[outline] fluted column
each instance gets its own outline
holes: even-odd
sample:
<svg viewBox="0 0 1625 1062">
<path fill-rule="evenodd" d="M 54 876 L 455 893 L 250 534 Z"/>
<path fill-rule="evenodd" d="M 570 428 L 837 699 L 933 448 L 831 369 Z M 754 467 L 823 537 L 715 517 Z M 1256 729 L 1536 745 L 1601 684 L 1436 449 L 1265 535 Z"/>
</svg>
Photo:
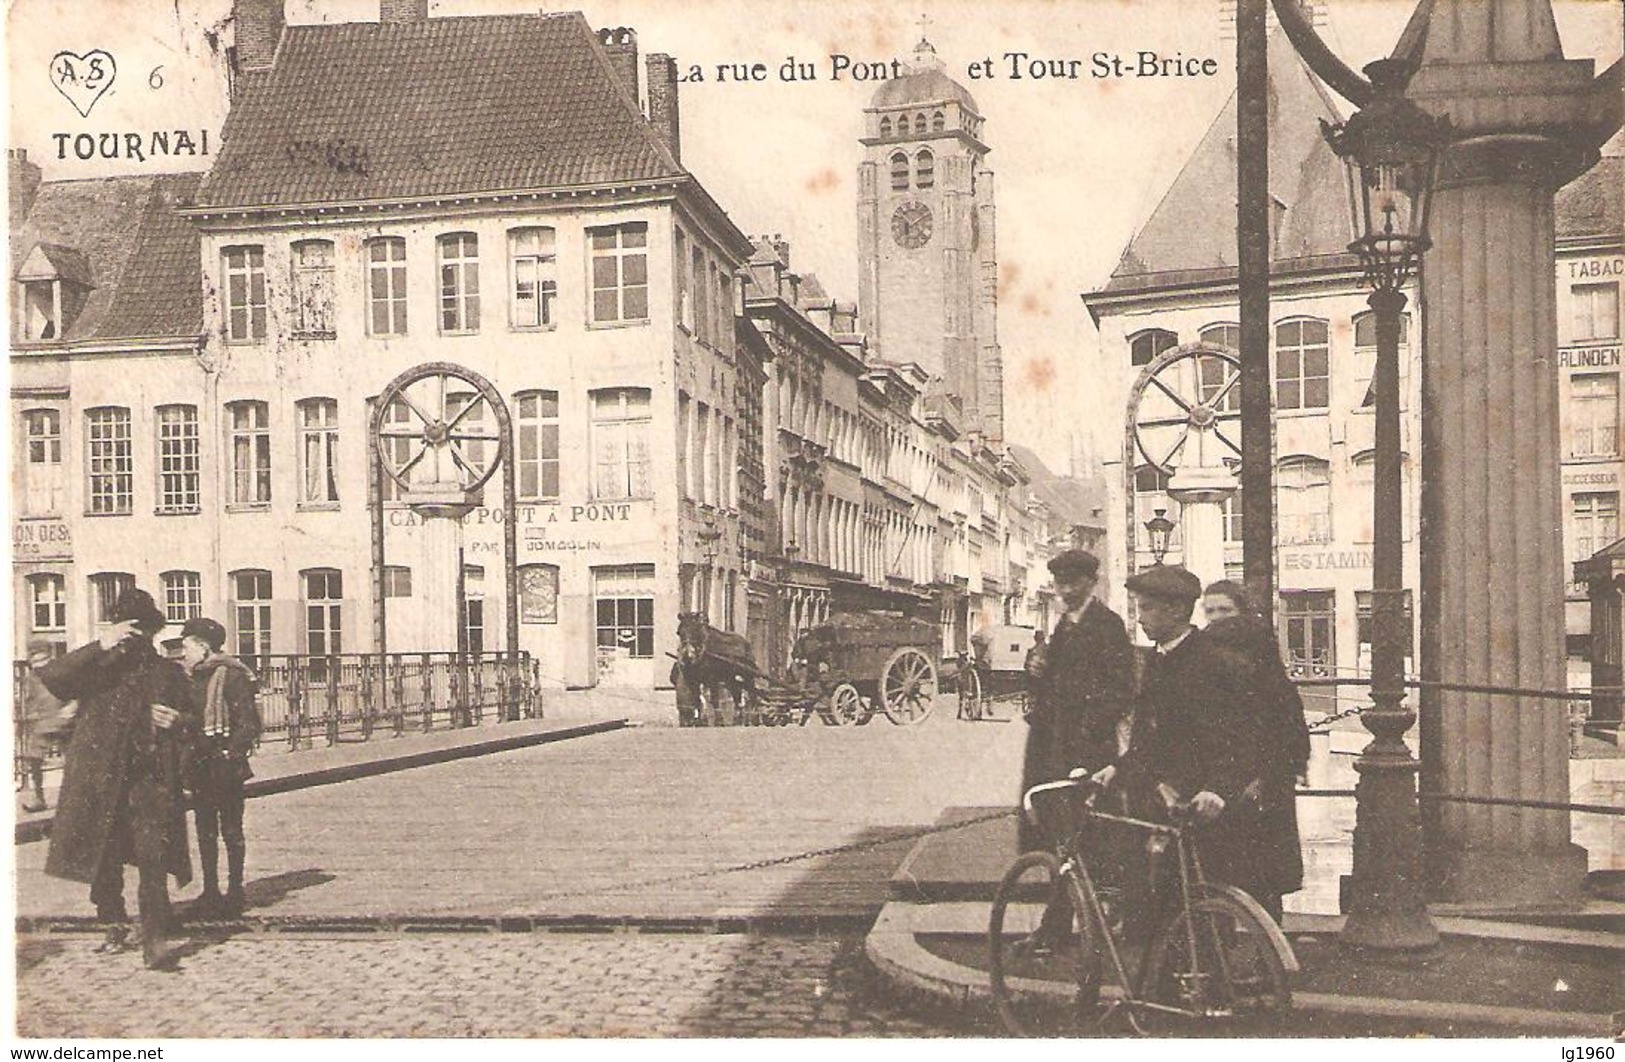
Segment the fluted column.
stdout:
<svg viewBox="0 0 1625 1062">
<path fill-rule="evenodd" d="M 1544 0 L 1437 1 L 1411 96 L 1434 115 L 1449 114 L 1459 137 L 1445 157 L 1433 211 L 1433 248 L 1424 258 L 1421 287 L 1424 328 L 1423 407 L 1422 676 L 1425 680 L 1556 690 L 1566 688 L 1564 585 L 1556 350 L 1553 195 L 1591 160 L 1553 132 L 1580 125 L 1591 63 L 1563 60 Z M 1424 829 L 1434 897 L 1447 901 L 1504 904 L 1550 901 L 1576 893 L 1584 882 L 1585 852 L 1571 844 L 1567 812 L 1469 805 L 1429 800 L 1434 793 L 1563 802 L 1569 800 L 1566 703 L 1558 699 L 1426 691 L 1421 698 Z"/>
</svg>

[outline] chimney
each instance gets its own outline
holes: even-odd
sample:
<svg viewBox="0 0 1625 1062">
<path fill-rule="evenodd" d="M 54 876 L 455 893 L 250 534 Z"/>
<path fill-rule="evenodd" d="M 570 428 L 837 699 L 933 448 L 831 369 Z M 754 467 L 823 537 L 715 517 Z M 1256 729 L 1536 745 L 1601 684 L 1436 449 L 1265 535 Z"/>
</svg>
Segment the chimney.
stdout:
<svg viewBox="0 0 1625 1062">
<path fill-rule="evenodd" d="M 277 46 L 285 24 L 283 0 L 233 0 L 234 42 L 231 53 L 231 66 L 234 74 L 269 70 L 272 64 Z"/>
<path fill-rule="evenodd" d="M 681 162 L 677 66 L 674 59 L 667 54 L 653 53 L 645 59 L 648 116 L 657 133 L 667 145 L 674 158 Z"/>
<path fill-rule="evenodd" d="M 8 162 L 9 218 L 10 229 L 15 232 L 30 210 L 42 180 L 41 168 L 28 160 L 26 148 L 7 149 Z"/>
<path fill-rule="evenodd" d="M 635 103 L 640 100 L 638 61 L 635 30 L 627 27 L 604 28 L 598 31 L 599 42 L 604 49 L 618 78 Z"/>
<path fill-rule="evenodd" d="M 425 21 L 428 17 L 428 0 L 380 0 L 380 25 L 397 25 Z"/>
</svg>

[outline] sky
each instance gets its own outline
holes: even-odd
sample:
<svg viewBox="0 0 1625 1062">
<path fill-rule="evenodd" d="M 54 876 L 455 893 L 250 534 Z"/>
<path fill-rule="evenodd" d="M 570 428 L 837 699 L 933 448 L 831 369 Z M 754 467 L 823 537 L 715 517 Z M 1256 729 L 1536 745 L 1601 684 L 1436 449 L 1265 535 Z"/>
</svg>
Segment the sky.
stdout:
<svg viewBox="0 0 1625 1062">
<path fill-rule="evenodd" d="M 546 9 L 582 9 L 592 25 L 636 28 L 640 53 L 671 53 L 685 72 L 697 64 L 706 78 L 680 87 L 683 161 L 747 234 L 779 234 L 790 243 L 793 269 L 816 273 L 833 297 L 856 301 L 856 184 L 863 111 L 879 83 L 834 75 L 834 54 L 860 65 L 908 58 L 923 29 L 950 74 L 971 90 L 981 108 L 995 178 L 1000 279 L 999 337 L 1005 356 L 1007 434 L 1065 472 L 1073 452 L 1120 434 L 1122 410 L 1097 408 L 1087 383 L 1098 356 L 1097 337 L 1079 295 L 1099 287 L 1234 88 L 1234 43 L 1217 0 L 822 0 L 687 0 L 582 0 Z M 208 41 L 229 16 L 230 0 L 11 0 L 7 19 L 11 137 L 53 179 L 199 168 L 207 158 L 90 160 L 58 159 L 57 133 L 208 130 L 213 151 L 227 107 L 219 62 Z M 1410 0 L 1325 0 L 1324 35 L 1342 58 L 1356 68 L 1390 50 L 1412 8 Z M 1595 57 L 1599 71 L 1621 54 L 1619 0 L 1569 0 L 1558 5 L 1559 26 L 1569 58 Z M 117 74 L 84 118 L 54 89 L 47 73 L 58 51 L 86 55 L 97 48 L 113 55 Z M 1099 79 L 1088 76 L 1094 53 L 1122 54 L 1129 62 L 1140 51 L 1215 61 L 1213 77 Z M 374 19 L 375 0 L 287 0 L 290 23 Z M 1078 61 L 1079 78 L 1011 78 L 1006 53 Z M 431 16 L 538 10 L 537 0 L 430 0 Z M 766 82 L 720 82 L 717 65 L 764 63 Z M 790 58 L 813 64 L 814 81 L 782 82 L 777 71 Z M 972 80 L 967 71 L 988 58 L 994 78 Z"/>
</svg>

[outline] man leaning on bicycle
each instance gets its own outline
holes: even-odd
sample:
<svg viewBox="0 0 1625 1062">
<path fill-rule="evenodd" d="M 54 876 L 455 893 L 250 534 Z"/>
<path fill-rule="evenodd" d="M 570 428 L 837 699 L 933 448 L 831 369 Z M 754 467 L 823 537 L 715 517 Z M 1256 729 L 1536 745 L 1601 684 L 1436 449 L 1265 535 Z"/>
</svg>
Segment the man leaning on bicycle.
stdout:
<svg viewBox="0 0 1625 1062">
<path fill-rule="evenodd" d="M 1264 773 L 1262 721 L 1249 696 L 1251 666 L 1246 656 L 1191 625 L 1190 619 L 1202 588 L 1197 576 L 1178 566 L 1157 566 L 1131 577 L 1125 585 L 1135 599 L 1140 626 L 1154 645 L 1144 661 L 1129 749 L 1118 763 L 1095 772 L 1094 780 L 1125 791 L 1133 811 L 1164 820 L 1183 808 L 1197 825 L 1198 846 L 1207 878 L 1237 886 L 1261 899 L 1280 892 L 1272 866 L 1281 859 L 1261 825 L 1255 781 Z"/>
</svg>

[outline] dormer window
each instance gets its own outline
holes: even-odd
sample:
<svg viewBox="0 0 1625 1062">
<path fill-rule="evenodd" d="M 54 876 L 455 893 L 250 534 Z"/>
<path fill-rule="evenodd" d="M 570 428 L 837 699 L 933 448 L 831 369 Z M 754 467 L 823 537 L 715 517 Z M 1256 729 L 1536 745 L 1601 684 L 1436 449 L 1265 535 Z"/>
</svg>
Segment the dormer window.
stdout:
<svg viewBox="0 0 1625 1062">
<path fill-rule="evenodd" d="M 60 318 L 60 310 L 58 304 L 58 281 L 23 281 L 23 340 L 50 340 L 59 338 L 58 322 Z"/>
<path fill-rule="evenodd" d="M 19 340 L 24 341 L 48 341 L 61 339 L 71 327 L 92 286 L 87 259 L 81 252 L 61 245 L 38 244 L 27 256 L 16 274 Z"/>
</svg>

